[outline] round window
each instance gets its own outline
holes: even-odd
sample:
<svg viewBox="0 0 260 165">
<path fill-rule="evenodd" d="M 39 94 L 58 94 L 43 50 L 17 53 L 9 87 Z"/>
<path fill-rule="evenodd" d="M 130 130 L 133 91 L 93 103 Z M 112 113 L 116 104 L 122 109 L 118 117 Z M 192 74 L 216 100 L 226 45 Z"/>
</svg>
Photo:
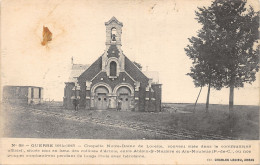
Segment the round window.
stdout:
<svg viewBox="0 0 260 165">
<path fill-rule="evenodd" d="M 127 101 L 128 101 L 128 98 L 124 99 Z"/>
<path fill-rule="evenodd" d="M 102 98 L 98 98 L 99 102 L 101 99 Z"/>
<path fill-rule="evenodd" d="M 124 99 L 120 98 L 121 101 Z"/>
<path fill-rule="evenodd" d="M 105 101 L 108 99 L 104 98 L 104 102 Z"/>
</svg>

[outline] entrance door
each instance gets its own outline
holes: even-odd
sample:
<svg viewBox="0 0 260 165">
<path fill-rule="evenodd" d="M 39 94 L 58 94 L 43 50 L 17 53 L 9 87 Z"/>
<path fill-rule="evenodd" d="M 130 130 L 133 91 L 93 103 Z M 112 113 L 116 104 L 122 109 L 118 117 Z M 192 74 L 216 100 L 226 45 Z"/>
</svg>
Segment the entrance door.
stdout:
<svg viewBox="0 0 260 165">
<path fill-rule="evenodd" d="M 108 107 L 108 100 L 106 94 L 107 93 L 98 93 L 98 95 L 96 99 L 98 99 L 96 101 L 96 105 L 98 106 L 96 106 L 98 110 L 106 110 Z"/>
<path fill-rule="evenodd" d="M 129 95 L 127 94 L 120 94 L 119 97 L 120 101 L 121 99 L 122 105 L 121 110 L 130 110 L 130 102 Z"/>
</svg>

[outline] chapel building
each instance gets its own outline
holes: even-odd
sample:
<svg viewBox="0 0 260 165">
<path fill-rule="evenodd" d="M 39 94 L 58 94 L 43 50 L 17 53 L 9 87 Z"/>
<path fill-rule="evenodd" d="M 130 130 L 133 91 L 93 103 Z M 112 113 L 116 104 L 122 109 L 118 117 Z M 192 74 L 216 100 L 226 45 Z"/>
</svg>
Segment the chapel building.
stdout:
<svg viewBox="0 0 260 165">
<path fill-rule="evenodd" d="M 122 30 L 123 24 L 113 17 L 107 22 L 105 22 L 106 30 L 106 48 L 104 53 L 91 65 L 74 64 L 72 61 L 72 68 L 70 77 L 67 83 L 65 81 L 63 104 L 66 108 L 71 109 L 73 108 L 73 99 L 78 98 L 79 100 L 79 108 L 88 110 L 92 109 L 97 110 L 103 110 L 116 109 L 118 100 L 121 100 L 122 104 L 122 110 L 131 111 L 161 111 L 161 85 L 159 82 L 158 72 L 154 72 L 144 71 L 125 56 L 121 48 L 122 45 L 121 40 Z"/>
</svg>

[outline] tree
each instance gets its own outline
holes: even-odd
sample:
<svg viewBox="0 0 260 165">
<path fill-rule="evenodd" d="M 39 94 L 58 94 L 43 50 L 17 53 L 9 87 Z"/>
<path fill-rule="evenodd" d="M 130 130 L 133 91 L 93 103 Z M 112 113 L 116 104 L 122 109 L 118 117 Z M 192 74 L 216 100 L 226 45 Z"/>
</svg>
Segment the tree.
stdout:
<svg viewBox="0 0 260 165">
<path fill-rule="evenodd" d="M 210 39 L 211 49 L 208 55 L 213 57 L 207 59 L 208 64 L 210 64 L 215 74 L 213 84 L 220 88 L 225 86 L 230 88 L 229 107 L 230 112 L 233 112 L 234 88 L 244 87 L 244 83 L 252 83 L 256 78 L 256 73 L 259 69 L 259 50 L 256 45 L 259 38 L 259 33 L 258 29 L 259 25 L 259 12 L 254 12 L 253 8 L 250 6 L 246 9 L 246 0 L 215 0 L 209 8 L 204 7 L 199 9 L 196 13 L 198 22 L 202 24 L 203 27 L 197 37 L 203 41 L 206 39 Z M 209 82 L 210 73 L 207 73 L 206 80 Z M 201 54 L 206 53 L 203 49 L 197 51 Z"/>
<path fill-rule="evenodd" d="M 211 8 L 212 12 L 215 18 L 213 24 L 216 30 L 221 36 L 219 40 L 220 58 L 221 60 L 220 67 L 224 68 L 226 71 L 221 73 L 226 77 L 223 81 L 224 85 L 230 88 L 229 103 L 229 109 L 232 113 L 234 102 L 234 88 L 244 87 L 244 83 L 252 83 L 256 78 L 256 73 L 259 69 L 259 55 L 256 49 L 257 40 L 259 39 L 259 12 L 254 12 L 254 9 L 250 6 L 246 9 L 246 0 L 217 0 L 213 2 Z"/>
<path fill-rule="evenodd" d="M 206 103 L 206 112 L 208 112 L 210 92 L 211 87 L 220 90 L 223 86 L 222 80 L 223 78 L 219 73 L 222 68 L 218 67 L 218 46 L 217 42 L 218 34 L 210 28 L 211 23 L 213 18 L 209 15 L 203 13 L 205 12 L 200 8 L 200 12 L 196 12 L 198 22 L 203 22 L 203 26 L 201 30 L 198 31 L 197 37 L 189 38 L 190 43 L 185 50 L 188 57 L 193 60 L 191 69 L 191 73 L 186 74 L 192 77 L 194 81 L 195 87 L 203 87 L 208 85 L 208 91 Z M 198 97 L 195 104 L 195 107 L 198 99 Z M 200 92 L 198 96 L 199 98 Z"/>
</svg>

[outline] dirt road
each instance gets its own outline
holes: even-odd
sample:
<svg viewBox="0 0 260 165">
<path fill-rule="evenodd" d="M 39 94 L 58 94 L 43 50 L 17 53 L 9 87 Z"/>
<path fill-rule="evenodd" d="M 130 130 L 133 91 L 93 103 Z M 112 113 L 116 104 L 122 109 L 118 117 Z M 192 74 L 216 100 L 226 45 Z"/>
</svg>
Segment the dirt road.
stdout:
<svg viewBox="0 0 260 165">
<path fill-rule="evenodd" d="M 8 113 L 13 113 L 17 115 L 22 114 L 28 114 L 33 115 L 36 117 L 44 118 L 51 123 L 54 117 L 58 119 L 63 121 L 63 123 L 69 122 L 73 122 L 79 124 L 86 124 L 87 126 L 92 125 L 91 129 L 95 130 L 95 126 L 100 126 L 104 129 L 111 129 L 122 132 L 127 131 L 136 135 L 135 138 L 148 139 L 167 139 L 192 140 L 196 139 L 205 140 L 212 140 L 216 139 L 220 140 L 227 139 L 231 139 L 230 137 L 226 137 L 217 135 L 207 134 L 201 134 L 200 132 L 181 129 L 176 129 L 172 128 L 172 129 L 167 128 L 167 129 L 160 128 L 155 126 L 142 123 L 126 121 L 111 118 L 108 114 L 105 118 L 93 117 L 90 112 L 88 115 L 83 115 L 77 112 L 69 113 L 55 112 L 42 110 L 34 108 L 27 108 L 19 106 L 15 106 L 8 110 Z M 121 138 L 125 138 L 129 137 L 131 139 L 128 135 L 127 137 L 117 136 L 117 133 L 114 134 L 115 136 L 106 137 L 107 135 L 106 131 L 102 131 L 105 133 L 97 138 L 103 139 L 110 138 L 114 139 Z M 79 127 L 75 129 L 79 132 L 82 132 Z M 45 127 L 43 122 L 42 127 Z M 69 135 L 68 136 L 69 139 Z"/>
</svg>

